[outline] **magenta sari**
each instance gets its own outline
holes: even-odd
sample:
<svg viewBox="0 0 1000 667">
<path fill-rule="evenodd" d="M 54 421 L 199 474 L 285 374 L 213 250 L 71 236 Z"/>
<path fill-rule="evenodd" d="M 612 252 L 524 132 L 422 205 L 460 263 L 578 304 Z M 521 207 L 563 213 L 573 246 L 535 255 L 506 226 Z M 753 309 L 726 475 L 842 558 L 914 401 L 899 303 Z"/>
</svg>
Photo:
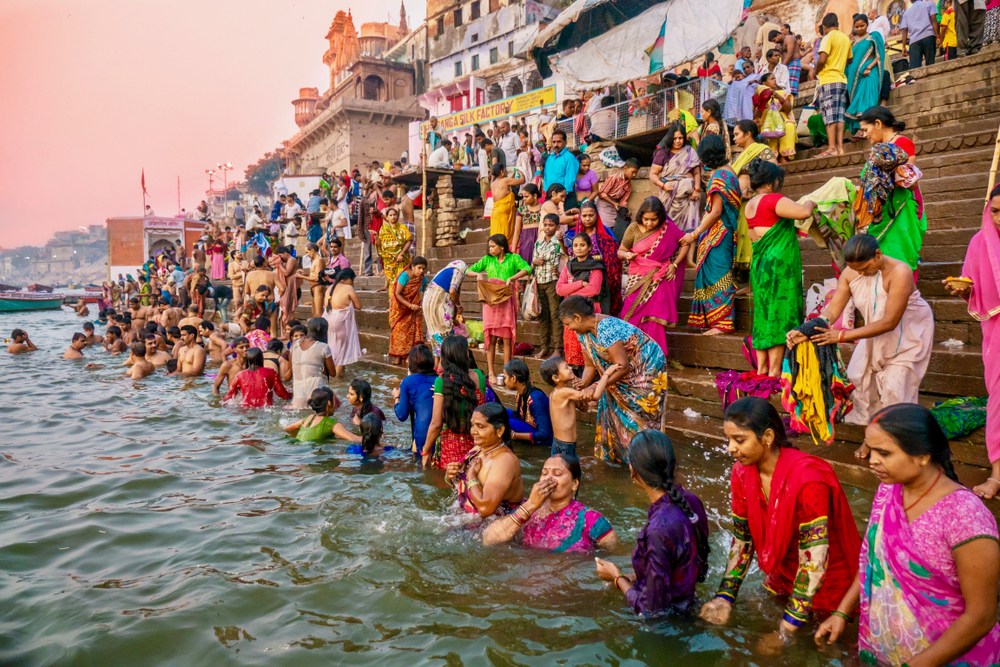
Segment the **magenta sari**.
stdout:
<svg viewBox="0 0 1000 667">
<path fill-rule="evenodd" d="M 982 229 L 971 239 L 964 262 L 962 276 L 973 280 L 968 309 L 971 316 L 980 322 L 983 336 L 982 351 L 986 387 L 989 398 L 987 406 L 986 443 L 990 463 L 1000 460 L 1000 231 L 992 222 L 988 204 L 983 213 Z"/>
<path fill-rule="evenodd" d="M 678 308 L 684 281 L 685 263 L 680 264 L 672 281 L 665 278 L 667 267 L 677 253 L 683 233 L 669 217 L 657 233 L 650 234 L 633 245 L 631 250 L 637 256 L 630 261 L 624 295 L 622 318 L 646 333 L 661 347 L 665 355 L 669 354 L 665 330 L 678 323 Z"/>
<path fill-rule="evenodd" d="M 864 664 L 904 664 L 938 639 L 964 611 L 964 601 L 952 553 L 953 549 L 974 539 L 997 539 L 997 526 L 994 516 L 971 491 L 961 488 L 942 498 L 912 522 L 908 521 L 903 505 L 901 485 L 880 485 L 875 497 L 860 557 L 860 582 L 859 653 Z M 995 625 L 963 656 L 948 663 L 952 665 L 996 665 L 1000 659 L 1000 626 Z"/>
<path fill-rule="evenodd" d="M 521 543 L 528 547 L 547 550 L 555 553 L 592 551 L 597 548 L 597 543 L 612 531 L 612 525 L 598 512 L 588 508 L 578 501 L 573 499 L 567 507 L 539 519 L 536 514 L 524 525 Z"/>
</svg>

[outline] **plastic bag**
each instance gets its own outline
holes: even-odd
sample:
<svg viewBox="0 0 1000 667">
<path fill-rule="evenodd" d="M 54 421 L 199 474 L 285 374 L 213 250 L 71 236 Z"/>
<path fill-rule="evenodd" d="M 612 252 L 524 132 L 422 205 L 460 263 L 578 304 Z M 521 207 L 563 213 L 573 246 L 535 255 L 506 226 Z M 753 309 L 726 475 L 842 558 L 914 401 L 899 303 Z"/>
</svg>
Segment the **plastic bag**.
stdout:
<svg viewBox="0 0 1000 667">
<path fill-rule="evenodd" d="M 533 278 L 527 285 L 522 298 L 522 315 L 525 320 L 536 320 L 540 315 L 541 310 L 536 280 Z"/>
</svg>

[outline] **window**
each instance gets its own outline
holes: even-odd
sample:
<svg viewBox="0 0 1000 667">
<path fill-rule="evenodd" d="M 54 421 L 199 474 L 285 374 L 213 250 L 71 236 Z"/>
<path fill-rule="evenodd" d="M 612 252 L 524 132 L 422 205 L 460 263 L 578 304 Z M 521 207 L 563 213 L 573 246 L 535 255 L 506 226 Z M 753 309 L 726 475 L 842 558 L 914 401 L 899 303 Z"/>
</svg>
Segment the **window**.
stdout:
<svg viewBox="0 0 1000 667">
<path fill-rule="evenodd" d="M 437 36 L 443 35 L 444 31 L 444 17 L 437 17 Z"/>
<path fill-rule="evenodd" d="M 471 37 L 471 43 L 476 44 L 479 40 L 479 34 L 477 33 L 473 33 Z"/>
<path fill-rule="evenodd" d="M 498 47 L 494 47 L 490 49 L 489 57 L 491 65 L 497 64 L 499 59 Z"/>
<path fill-rule="evenodd" d="M 481 15 L 480 11 L 480 2 L 476 1 L 471 4 L 470 9 L 470 20 L 474 20 L 480 18 Z"/>
<path fill-rule="evenodd" d="M 460 77 L 462 74 L 462 63 L 463 62 L 459 61 L 455 63 L 455 77 Z"/>
<path fill-rule="evenodd" d="M 515 57 L 514 56 L 514 42 L 512 41 L 508 43 L 508 56 L 511 58 Z"/>
<path fill-rule="evenodd" d="M 459 8 L 454 10 L 454 25 L 457 27 L 462 25 L 462 10 L 463 9 Z"/>
<path fill-rule="evenodd" d="M 471 67 L 470 71 L 477 71 L 479 68 L 479 55 L 477 54 L 472 56 L 471 61 Z"/>
</svg>

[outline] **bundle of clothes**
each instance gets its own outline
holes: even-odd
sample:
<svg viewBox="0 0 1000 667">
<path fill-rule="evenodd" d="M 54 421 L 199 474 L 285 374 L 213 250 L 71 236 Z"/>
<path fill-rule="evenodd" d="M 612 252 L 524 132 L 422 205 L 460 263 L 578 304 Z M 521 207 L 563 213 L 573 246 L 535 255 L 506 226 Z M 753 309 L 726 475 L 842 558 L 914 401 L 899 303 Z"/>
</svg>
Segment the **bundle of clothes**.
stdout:
<svg viewBox="0 0 1000 667">
<path fill-rule="evenodd" d="M 782 369 L 782 406 L 791 416 L 790 425 L 792 430 L 798 433 L 810 433 L 814 442 L 821 441 L 829 445 L 834 439 L 835 424 L 843 419 L 853 407 L 850 395 L 854 388 L 847 376 L 846 368 L 837 345 L 816 346 L 810 339 L 785 352 Z M 808 338 L 830 327 L 824 318 L 816 318 L 808 321 L 797 329 Z"/>
<path fill-rule="evenodd" d="M 909 157 L 905 150 L 892 143 L 876 143 L 870 150 L 867 163 L 861 174 L 861 196 L 855 201 L 855 212 L 857 220 L 857 227 L 862 229 L 881 221 L 883 205 L 896 187 L 911 188 L 922 176 L 922 172 L 914 165 L 908 163 Z"/>
</svg>

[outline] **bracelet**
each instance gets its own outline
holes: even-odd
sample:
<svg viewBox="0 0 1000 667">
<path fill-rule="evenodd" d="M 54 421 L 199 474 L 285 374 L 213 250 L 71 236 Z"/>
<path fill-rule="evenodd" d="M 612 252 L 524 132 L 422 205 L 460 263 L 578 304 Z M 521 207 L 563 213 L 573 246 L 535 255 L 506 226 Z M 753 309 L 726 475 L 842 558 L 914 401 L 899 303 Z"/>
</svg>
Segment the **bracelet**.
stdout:
<svg viewBox="0 0 1000 667">
<path fill-rule="evenodd" d="M 845 613 L 838 610 L 834 610 L 831 614 L 831 616 L 836 616 L 841 618 L 848 623 L 853 623 L 853 618 L 849 615 Z"/>
<path fill-rule="evenodd" d="M 842 330 L 839 332 L 838 339 L 838 343 L 843 342 L 843 337 L 845 332 L 846 331 Z"/>
<path fill-rule="evenodd" d="M 508 516 L 512 519 L 513 523 L 519 527 L 524 527 L 525 521 L 518 518 L 516 512 L 509 515 Z"/>
<path fill-rule="evenodd" d="M 467 481 L 466 486 L 470 489 L 475 486 L 480 486 L 480 482 L 477 478 L 473 477 L 471 480 Z"/>
<path fill-rule="evenodd" d="M 623 575 L 621 574 L 620 574 L 615 577 L 613 581 L 613 585 L 616 589 L 620 590 L 618 584 L 618 580 L 620 579 L 624 579 L 628 582 L 631 583 L 629 579 Z"/>
<path fill-rule="evenodd" d="M 525 523 L 531 519 L 532 513 L 527 510 L 524 506 L 524 503 L 515 509 L 514 514 L 516 514 L 523 511 L 523 521 Z"/>
</svg>

